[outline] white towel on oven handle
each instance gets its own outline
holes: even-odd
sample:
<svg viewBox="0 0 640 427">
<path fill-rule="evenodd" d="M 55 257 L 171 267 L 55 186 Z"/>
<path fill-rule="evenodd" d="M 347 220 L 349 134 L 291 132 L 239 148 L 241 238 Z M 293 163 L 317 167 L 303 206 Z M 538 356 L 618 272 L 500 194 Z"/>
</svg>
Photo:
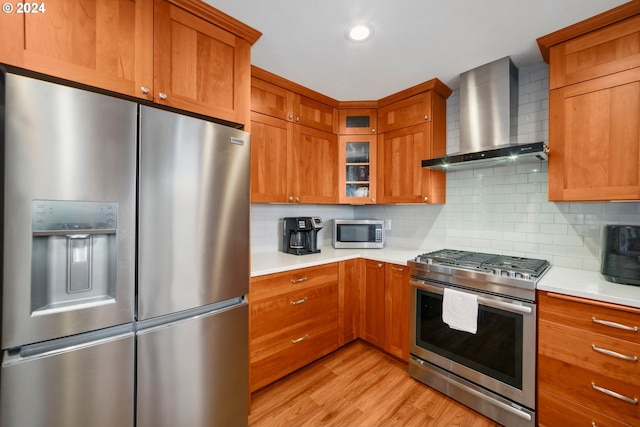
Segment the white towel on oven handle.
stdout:
<svg viewBox="0 0 640 427">
<path fill-rule="evenodd" d="M 450 288 L 444 288 L 442 311 L 442 320 L 449 325 L 450 328 L 475 334 L 477 330 L 478 304 L 476 295 L 458 291 Z"/>
</svg>

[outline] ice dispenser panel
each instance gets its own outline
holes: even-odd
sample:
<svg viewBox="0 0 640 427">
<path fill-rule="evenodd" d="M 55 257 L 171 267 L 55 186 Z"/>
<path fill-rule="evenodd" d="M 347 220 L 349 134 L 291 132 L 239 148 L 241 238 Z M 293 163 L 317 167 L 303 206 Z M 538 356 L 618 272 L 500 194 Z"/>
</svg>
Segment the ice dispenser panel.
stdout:
<svg viewBox="0 0 640 427">
<path fill-rule="evenodd" d="M 31 311 L 33 315 L 83 308 L 89 305 L 103 304 L 115 301 L 116 293 L 117 202 L 60 201 L 44 200 L 33 200 L 32 205 L 32 248 L 31 271 Z"/>
</svg>

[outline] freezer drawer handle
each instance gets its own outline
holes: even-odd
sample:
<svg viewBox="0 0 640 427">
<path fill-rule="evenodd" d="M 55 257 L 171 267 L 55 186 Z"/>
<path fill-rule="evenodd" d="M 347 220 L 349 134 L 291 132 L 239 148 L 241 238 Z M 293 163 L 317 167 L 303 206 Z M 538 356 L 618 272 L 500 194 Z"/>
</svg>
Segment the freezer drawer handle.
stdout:
<svg viewBox="0 0 640 427">
<path fill-rule="evenodd" d="M 304 303 L 308 301 L 308 299 L 307 297 L 303 297 L 305 298 L 295 301 L 291 301 L 291 305 L 298 305 Z"/>
<path fill-rule="evenodd" d="M 636 405 L 638 404 L 638 398 L 630 398 L 613 391 L 597 386 L 596 384 L 592 382 L 592 388 L 595 390 L 605 394 L 612 397 L 622 400 L 631 404 Z"/>
<path fill-rule="evenodd" d="M 592 322 L 595 323 L 615 328 L 630 331 L 637 332 L 639 327 L 635 326 L 626 326 L 621 324 L 603 320 L 598 319 L 594 317 L 592 317 Z"/>
<path fill-rule="evenodd" d="M 305 340 L 309 338 L 308 334 L 305 334 L 305 335 L 299 338 L 291 340 L 292 345 L 293 344 L 296 344 Z"/>
<path fill-rule="evenodd" d="M 291 280 L 291 283 L 300 283 L 308 280 L 308 278 L 307 277 L 303 277 L 303 278 Z"/>
<path fill-rule="evenodd" d="M 604 354 L 618 358 L 632 362 L 637 362 L 639 357 L 635 356 L 629 356 L 609 350 L 598 347 L 596 345 L 592 344 L 592 348 L 593 350 L 601 353 Z"/>
</svg>

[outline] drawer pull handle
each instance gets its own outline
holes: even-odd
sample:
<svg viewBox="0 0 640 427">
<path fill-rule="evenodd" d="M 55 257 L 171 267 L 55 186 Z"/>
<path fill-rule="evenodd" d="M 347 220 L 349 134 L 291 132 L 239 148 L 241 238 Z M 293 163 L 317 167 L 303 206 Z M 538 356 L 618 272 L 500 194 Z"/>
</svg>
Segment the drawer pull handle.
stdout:
<svg viewBox="0 0 640 427">
<path fill-rule="evenodd" d="M 291 283 L 300 283 L 308 280 L 308 278 L 307 277 L 303 277 L 303 278 L 291 280 Z"/>
<path fill-rule="evenodd" d="M 293 344 L 296 344 L 305 340 L 309 338 L 308 334 L 305 334 L 305 335 L 299 338 L 291 340 L 292 345 Z"/>
<path fill-rule="evenodd" d="M 595 351 L 611 356 L 632 362 L 637 362 L 639 357 L 635 356 L 629 356 L 609 350 L 598 347 L 597 346 L 592 344 L 592 349 Z"/>
<path fill-rule="evenodd" d="M 296 305 L 304 303 L 308 301 L 308 299 L 307 297 L 303 297 L 305 298 L 295 301 L 291 301 L 290 305 Z"/>
<path fill-rule="evenodd" d="M 598 319 L 594 317 L 592 317 L 592 322 L 595 323 L 615 328 L 630 331 L 637 332 L 639 327 L 635 326 L 632 327 L 608 321 Z"/>
<path fill-rule="evenodd" d="M 618 399 L 629 403 L 635 405 L 639 404 L 638 403 L 638 399 L 636 398 L 630 398 L 615 392 L 598 386 L 594 383 L 592 381 L 592 388 L 597 391 L 598 391 L 607 395 Z"/>
</svg>

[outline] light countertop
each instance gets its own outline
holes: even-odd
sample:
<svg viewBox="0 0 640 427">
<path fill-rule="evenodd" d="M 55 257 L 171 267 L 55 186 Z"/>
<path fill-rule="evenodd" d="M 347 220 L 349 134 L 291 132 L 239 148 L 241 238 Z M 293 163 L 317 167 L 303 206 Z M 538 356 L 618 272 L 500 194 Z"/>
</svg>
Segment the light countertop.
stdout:
<svg viewBox="0 0 640 427">
<path fill-rule="evenodd" d="M 598 272 L 558 267 L 552 267 L 542 278 L 537 285 L 537 289 L 551 292 L 618 304 L 640 308 L 640 286 L 621 284 L 606 281 L 602 275 Z"/>
<path fill-rule="evenodd" d="M 334 262 L 357 258 L 363 258 L 405 265 L 407 261 L 422 253 L 419 249 L 335 249 L 332 247 L 322 247 L 320 253 L 297 256 L 281 252 L 273 252 L 251 253 L 251 276 L 253 277 L 319 265 Z"/>
<path fill-rule="evenodd" d="M 329 246 L 320 248 L 322 253 L 299 256 L 278 252 L 251 253 L 251 276 L 253 277 L 357 258 L 363 258 L 404 265 L 407 261 L 424 252 L 417 249 L 390 248 L 378 249 L 335 249 Z M 599 272 L 552 266 L 537 284 L 537 289 L 606 302 L 640 308 L 640 286 L 627 285 L 608 282 Z"/>
</svg>

